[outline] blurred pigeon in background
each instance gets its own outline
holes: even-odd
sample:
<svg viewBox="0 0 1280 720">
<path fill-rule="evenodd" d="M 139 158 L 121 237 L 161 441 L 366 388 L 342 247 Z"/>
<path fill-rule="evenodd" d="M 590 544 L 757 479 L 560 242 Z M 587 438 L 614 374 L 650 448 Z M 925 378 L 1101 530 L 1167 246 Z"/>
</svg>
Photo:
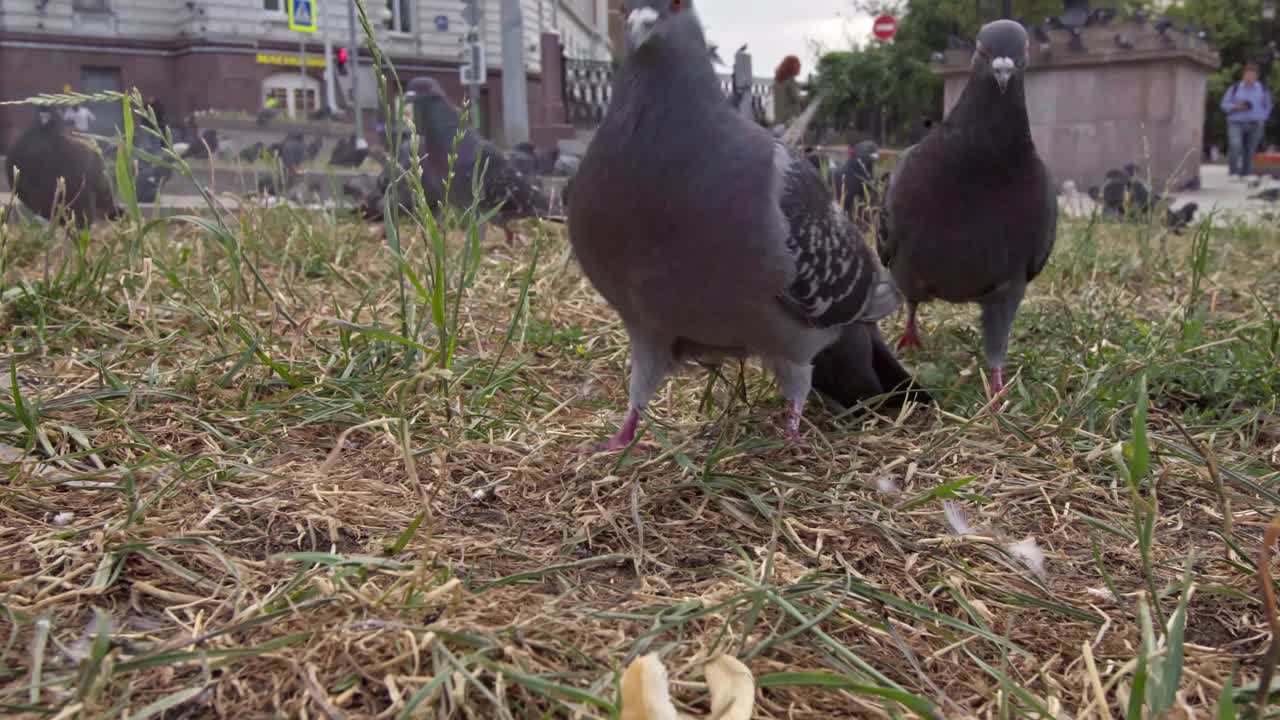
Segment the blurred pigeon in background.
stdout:
<svg viewBox="0 0 1280 720">
<path fill-rule="evenodd" d="M 502 152 L 471 128 L 463 129 L 447 197 L 443 197 L 449 174 L 448 159 L 459 131 L 461 112 L 449 99 L 438 82 L 434 78 L 420 77 L 409 82 L 405 97 L 413 106 L 414 122 L 421 139 L 423 184 L 429 198 L 437 195 L 457 209 L 469 208 L 473 202 L 473 172 L 481 172 L 479 210 L 483 215 L 495 211 L 492 222 L 502 228 L 510 245 L 514 242 L 514 233 L 510 225 L 521 218 L 548 217 L 550 203 L 531 178 L 515 169 Z"/>
<path fill-rule="evenodd" d="M 29 209 L 49 221 L 63 221 L 67 218 L 60 213 L 56 218 L 54 213 L 64 209 L 76 226 L 87 227 L 100 218 L 115 219 L 124 213 L 115 203 L 103 159 L 96 145 L 89 139 L 76 137 L 65 130 L 61 112 L 48 107 L 37 107 L 32 122 L 10 147 L 5 160 L 5 177 L 18 199 Z M 59 178 L 64 179 L 64 191 L 60 194 L 58 187 Z"/>
<path fill-rule="evenodd" d="M 861 229 L 868 226 L 869 219 L 868 208 L 878 206 L 880 201 L 880 190 L 876 185 L 875 166 L 880 157 L 879 146 L 873 141 L 868 140 L 860 142 L 850 149 L 848 159 L 837 175 L 836 194 L 841 200 L 844 209 Z"/>
</svg>

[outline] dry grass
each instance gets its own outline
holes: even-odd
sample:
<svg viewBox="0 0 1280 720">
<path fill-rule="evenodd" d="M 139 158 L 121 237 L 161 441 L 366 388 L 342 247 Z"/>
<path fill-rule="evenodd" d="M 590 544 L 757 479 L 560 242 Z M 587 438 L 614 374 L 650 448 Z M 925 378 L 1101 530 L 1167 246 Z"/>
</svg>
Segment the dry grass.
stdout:
<svg viewBox="0 0 1280 720">
<path fill-rule="evenodd" d="M 1012 340 L 1017 381 L 1004 414 L 984 410 L 973 310 L 935 305 L 924 310 L 928 349 L 909 357 L 940 405 L 842 419 L 815 406 L 807 450 L 782 447 L 775 430 L 776 394 L 758 368 L 725 367 L 717 380 L 691 368 L 666 387 L 645 428 L 662 450 L 625 456 L 583 455 L 576 447 L 609 433 L 625 405 L 625 338 L 614 316 L 583 279 L 562 236 L 528 227 L 524 246 L 486 245 L 458 313 L 455 360 L 442 363 L 428 299 L 406 277 L 430 278 L 428 235 L 406 232 L 403 266 L 375 230 L 331 215 L 248 208 L 228 223 L 234 245 L 192 225 L 101 227 L 81 243 L 35 227 L 8 227 L 0 259 L 5 397 L 0 400 L 0 704 L 22 717 L 617 717 L 617 676 L 633 656 L 654 650 L 666 656 L 682 704 L 706 712 L 699 663 L 719 651 L 739 656 L 758 678 L 758 718 L 903 717 L 910 702 L 946 717 L 1129 717 L 1135 679 L 1144 678 L 1137 712 L 1204 717 L 1257 676 L 1269 635 L 1254 571 L 1262 535 L 1280 497 L 1280 413 L 1275 409 L 1279 244 L 1269 229 L 1214 230 L 1202 262 L 1190 237 L 1162 239 L 1144 228 L 1065 224 L 1049 273 L 1034 285 Z M 1008 548 L 1027 537 L 1044 553 L 1043 573 Z M 1143 384 L 1152 398 L 1146 443 L 1134 437 Z M 972 526 L 959 536 L 944 507 Z"/>
</svg>

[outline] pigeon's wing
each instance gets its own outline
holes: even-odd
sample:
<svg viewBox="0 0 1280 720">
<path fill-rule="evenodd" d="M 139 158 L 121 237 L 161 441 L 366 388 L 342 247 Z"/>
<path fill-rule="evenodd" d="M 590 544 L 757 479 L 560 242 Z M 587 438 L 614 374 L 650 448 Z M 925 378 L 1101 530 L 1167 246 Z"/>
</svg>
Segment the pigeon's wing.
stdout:
<svg viewBox="0 0 1280 720">
<path fill-rule="evenodd" d="M 907 148 L 898 154 L 896 164 L 891 172 L 882 196 L 884 201 L 879 216 L 877 228 L 876 249 L 881 262 L 887 266 L 891 265 L 896 249 L 892 237 L 892 219 L 890 213 L 893 194 L 899 178 L 910 168 L 913 161 L 913 155 L 917 147 L 913 145 Z"/>
<path fill-rule="evenodd" d="M 499 216 L 511 219 L 544 216 L 549 213 L 550 202 L 529 176 L 516 169 L 504 154 L 488 143 L 483 143 L 479 150 L 483 183 L 481 199 L 481 209 L 487 211 L 500 206 Z"/>
<path fill-rule="evenodd" d="M 1052 178 L 1047 168 L 1037 156 L 1036 161 L 1039 165 L 1039 173 L 1044 189 L 1045 215 L 1040 242 L 1031 264 L 1028 269 L 1027 279 L 1028 283 L 1040 274 L 1048 260 L 1056 243 L 1056 236 L 1059 208 Z"/>
<path fill-rule="evenodd" d="M 774 172 L 780 207 L 787 226 L 785 245 L 794 262 L 792 280 L 780 296 L 781 302 L 807 324 L 822 328 L 877 320 L 893 312 L 900 302 L 894 283 L 876 262 L 869 249 L 861 240 L 855 227 L 839 205 L 834 202 L 819 172 L 793 147 L 778 142 L 775 146 Z"/>
</svg>

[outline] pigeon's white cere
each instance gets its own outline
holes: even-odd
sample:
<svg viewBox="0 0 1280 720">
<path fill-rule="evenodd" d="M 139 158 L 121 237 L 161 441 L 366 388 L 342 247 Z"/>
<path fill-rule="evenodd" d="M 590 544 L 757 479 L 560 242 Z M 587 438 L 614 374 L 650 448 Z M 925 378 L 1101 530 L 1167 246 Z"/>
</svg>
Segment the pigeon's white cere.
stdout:
<svg viewBox="0 0 1280 720">
<path fill-rule="evenodd" d="M 992 68 L 997 71 L 1002 70 L 1013 70 L 1015 63 L 1011 58 L 1005 57 L 997 57 L 992 62 Z"/>
<path fill-rule="evenodd" d="M 628 30 L 635 45 L 639 46 L 646 40 L 654 25 L 661 15 L 651 7 L 641 7 L 631 12 L 627 19 Z"/>
</svg>

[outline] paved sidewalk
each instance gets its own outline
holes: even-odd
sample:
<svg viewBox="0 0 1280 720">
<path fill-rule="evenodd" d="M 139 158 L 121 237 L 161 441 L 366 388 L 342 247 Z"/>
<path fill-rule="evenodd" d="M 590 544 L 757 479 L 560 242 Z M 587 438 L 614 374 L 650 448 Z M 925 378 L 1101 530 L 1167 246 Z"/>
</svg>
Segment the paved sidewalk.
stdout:
<svg viewBox="0 0 1280 720">
<path fill-rule="evenodd" d="M 1201 167 L 1201 189 L 1171 193 L 1173 209 L 1177 209 L 1190 201 L 1198 204 L 1196 216 L 1197 221 L 1213 211 L 1217 223 L 1248 222 L 1265 222 L 1271 219 L 1267 216 L 1280 211 L 1280 204 L 1249 198 L 1265 189 L 1280 187 L 1280 183 L 1268 177 L 1263 177 L 1258 187 L 1251 188 L 1248 183 L 1233 181 L 1229 178 L 1226 165 L 1205 165 Z M 1089 216 L 1097 205 L 1087 194 L 1087 188 L 1078 188 L 1075 194 L 1065 192 L 1059 196 L 1061 206 L 1065 212 L 1074 216 Z"/>
</svg>

